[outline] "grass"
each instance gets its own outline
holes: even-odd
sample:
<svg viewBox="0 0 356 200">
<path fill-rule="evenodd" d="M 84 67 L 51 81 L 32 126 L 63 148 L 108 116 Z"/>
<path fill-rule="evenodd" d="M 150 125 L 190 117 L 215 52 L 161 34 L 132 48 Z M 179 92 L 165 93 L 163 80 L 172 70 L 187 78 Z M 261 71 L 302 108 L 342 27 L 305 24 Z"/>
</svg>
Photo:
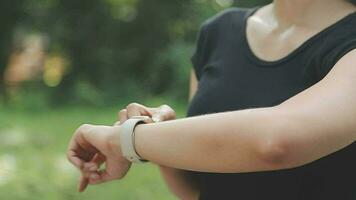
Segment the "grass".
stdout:
<svg viewBox="0 0 356 200">
<path fill-rule="evenodd" d="M 67 161 L 65 155 L 67 144 L 73 132 L 79 125 L 85 123 L 102 124 L 111 125 L 116 119 L 116 112 L 120 106 L 116 108 L 107 108 L 73 107 L 60 109 L 40 111 L 31 111 L 1 108 L 0 112 L 0 199 L 9 200 L 92 200 L 103 199 L 108 200 L 112 199 L 135 200 L 169 200 L 174 198 L 169 192 L 162 179 L 156 166 L 151 164 L 137 165 L 133 166 L 126 178 L 122 180 L 96 186 L 92 186 L 83 194 L 76 193 L 76 184 L 79 174 Z M 184 116 L 185 105 L 177 105 L 173 107 L 178 107 L 178 116 Z"/>
</svg>

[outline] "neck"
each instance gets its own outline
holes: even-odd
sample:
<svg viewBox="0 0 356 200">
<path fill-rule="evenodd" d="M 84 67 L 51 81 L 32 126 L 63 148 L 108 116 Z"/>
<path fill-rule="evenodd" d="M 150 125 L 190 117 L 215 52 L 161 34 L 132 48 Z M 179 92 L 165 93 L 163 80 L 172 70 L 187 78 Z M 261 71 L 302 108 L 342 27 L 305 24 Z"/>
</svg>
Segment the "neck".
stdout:
<svg viewBox="0 0 356 200">
<path fill-rule="evenodd" d="M 342 17 L 346 13 L 350 13 L 354 11 L 355 7 L 350 3 L 345 0 L 274 0 L 272 6 L 273 4 L 273 9 L 275 16 L 277 20 L 280 24 L 304 24 L 309 22 L 312 23 L 316 20 L 319 20 L 324 18 L 333 17 L 338 17 L 338 16 Z"/>
</svg>

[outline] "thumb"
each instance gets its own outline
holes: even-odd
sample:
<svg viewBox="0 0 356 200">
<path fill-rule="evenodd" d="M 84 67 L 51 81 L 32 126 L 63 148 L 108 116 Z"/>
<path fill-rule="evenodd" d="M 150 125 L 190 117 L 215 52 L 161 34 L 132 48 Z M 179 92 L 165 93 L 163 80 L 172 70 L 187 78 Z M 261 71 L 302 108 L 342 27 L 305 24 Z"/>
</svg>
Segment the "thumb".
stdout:
<svg viewBox="0 0 356 200">
<path fill-rule="evenodd" d="M 164 116 L 162 116 L 162 114 L 158 112 L 157 112 L 153 114 L 152 117 L 152 121 L 155 122 L 160 122 L 164 121 Z"/>
<path fill-rule="evenodd" d="M 152 116 L 152 120 L 155 122 L 159 122 L 164 121 L 175 119 L 175 114 L 174 110 L 170 107 L 166 105 L 163 105 L 156 109 Z"/>
</svg>

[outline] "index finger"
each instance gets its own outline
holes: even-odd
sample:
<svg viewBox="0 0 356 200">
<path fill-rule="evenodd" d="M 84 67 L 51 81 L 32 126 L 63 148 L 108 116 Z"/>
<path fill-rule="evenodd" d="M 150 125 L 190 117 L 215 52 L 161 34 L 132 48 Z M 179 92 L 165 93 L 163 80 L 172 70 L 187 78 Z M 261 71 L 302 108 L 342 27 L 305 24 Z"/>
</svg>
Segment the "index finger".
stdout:
<svg viewBox="0 0 356 200">
<path fill-rule="evenodd" d="M 125 109 L 123 109 L 119 111 L 118 115 L 119 121 L 118 120 L 118 125 L 120 125 L 127 120 L 128 116 L 127 118 L 127 110 Z"/>
<path fill-rule="evenodd" d="M 82 169 L 84 164 L 84 160 L 79 157 L 77 151 L 79 151 L 81 147 L 79 146 L 75 140 L 75 133 L 74 135 L 71 139 L 68 146 L 67 155 L 67 159 L 76 167 L 80 170 Z"/>
<path fill-rule="evenodd" d="M 79 181 L 78 187 L 78 191 L 80 192 L 84 192 L 87 187 L 89 183 L 89 179 L 82 173 L 82 174 Z"/>
<path fill-rule="evenodd" d="M 76 167 L 80 170 L 83 168 L 84 162 L 84 161 L 77 156 L 75 151 L 70 149 L 69 151 L 68 149 L 67 156 L 68 160 Z"/>
</svg>

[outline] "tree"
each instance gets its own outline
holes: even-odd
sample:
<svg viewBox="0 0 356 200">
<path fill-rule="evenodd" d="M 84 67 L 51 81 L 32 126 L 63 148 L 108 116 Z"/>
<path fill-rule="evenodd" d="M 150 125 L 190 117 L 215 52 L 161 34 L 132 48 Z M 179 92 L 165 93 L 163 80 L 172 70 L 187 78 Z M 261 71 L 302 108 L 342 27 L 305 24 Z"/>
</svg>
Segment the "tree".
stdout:
<svg viewBox="0 0 356 200">
<path fill-rule="evenodd" d="M 2 98 L 6 100 L 7 95 L 4 77 L 5 68 L 6 68 L 10 54 L 12 50 L 12 37 L 16 26 L 23 15 L 22 8 L 23 4 L 23 0 L 0 0 L 0 6 L 2 10 L 0 13 L 0 22 L 1 26 L 0 37 L 0 100 L 2 96 Z"/>
<path fill-rule="evenodd" d="M 156 95 L 163 93 L 175 86 L 183 87 L 183 82 L 187 85 L 188 80 L 179 77 L 188 77 L 188 70 L 177 70 L 177 66 L 185 65 L 189 69 L 189 56 L 177 58 L 176 54 L 170 52 L 185 45 L 190 47 L 194 46 L 197 31 L 201 22 L 223 8 L 221 4 L 229 6 L 234 2 L 225 1 L 220 3 L 216 0 L 208 0 L 204 2 L 192 0 L 101 0 L 59 0 L 55 1 L 41 0 L 1 0 L 0 5 L 3 10 L 0 14 L 1 29 L 0 34 L 0 85 L 1 97 L 6 94 L 3 75 L 8 57 L 11 51 L 11 42 L 14 29 L 18 26 L 30 31 L 35 30 L 48 35 L 50 42 L 50 53 L 58 54 L 67 59 L 69 64 L 68 69 L 60 85 L 50 90 L 52 98 L 55 102 L 66 102 L 72 99 L 81 99 L 78 85 L 84 83 L 97 92 L 102 99 L 111 99 L 115 97 L 132 96 L 133 92 Z M 236 6 L 254 6 L 271 2 L 268 0 L 234 0 Z M 175 93 L 185 93 L 183 89 Z M 179 51 L 189 51 L 183 48 Z M 179 82 L 179 84 L 172 84 L 172 82 Z"/>
</svg>

